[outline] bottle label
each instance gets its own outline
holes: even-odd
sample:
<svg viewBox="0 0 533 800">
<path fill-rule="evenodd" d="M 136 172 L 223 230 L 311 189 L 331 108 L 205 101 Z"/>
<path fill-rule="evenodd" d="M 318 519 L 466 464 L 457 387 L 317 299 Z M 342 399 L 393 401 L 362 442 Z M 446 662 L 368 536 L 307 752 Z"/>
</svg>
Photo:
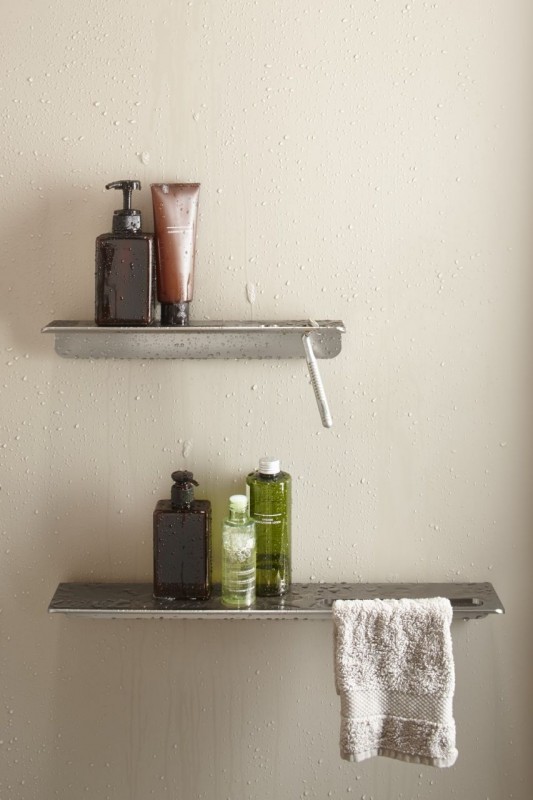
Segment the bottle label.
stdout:
<svg viewBox="0 0 533 800">
<path fill-rule="evenodd" d="M 254 518 L 258 524 L 265 525 L 281 525 L 283 521 L 283 514 L 263 514 L 254 512 Z"/>
</svg>

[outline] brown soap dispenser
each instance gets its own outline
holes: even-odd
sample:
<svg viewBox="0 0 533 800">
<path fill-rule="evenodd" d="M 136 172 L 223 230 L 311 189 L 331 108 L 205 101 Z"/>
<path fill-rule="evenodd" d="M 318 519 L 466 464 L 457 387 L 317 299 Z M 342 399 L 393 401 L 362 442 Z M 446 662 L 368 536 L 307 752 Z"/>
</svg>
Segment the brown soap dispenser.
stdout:
<svg viewBox="0 0 533 800">
<path fill-rule="evenodd" d="M 123 208 L 114 211 L 112 227 L 112 232 L 98 236 L 96 240 L 96 287 L 95 320 L 98 326 L 145 326 L 153 324 L 155 320 L 155 292 L 154 237 L 152 233 L 142 233 L 141 228 L 141 212 L 131 207 L 132 194 L 133 190 L 142 188 L 138 180 L 122 180 L 107 184 L 105 189 L 119 189 L 123 191 Z"/>
<path fill-rule="evenodd" d="M 171 499 L 158 500 L 153 516 L 154 560 L 154 596 L 158 598 L 203 600 L 209 598 L 211 589 L 211 503 L 207 500 L 194 500 L 194 487 L 198 485 L 190 471 L 176 471 L 171 474 L 174 482 L 171 491 Z"/>
</svg>

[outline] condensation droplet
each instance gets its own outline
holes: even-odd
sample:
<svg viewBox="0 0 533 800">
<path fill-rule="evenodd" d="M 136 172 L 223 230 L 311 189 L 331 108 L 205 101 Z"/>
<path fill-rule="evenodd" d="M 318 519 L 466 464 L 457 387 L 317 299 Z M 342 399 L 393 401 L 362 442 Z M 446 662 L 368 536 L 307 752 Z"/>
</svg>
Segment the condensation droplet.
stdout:
<svg viewBox="0 0 533 800">
<path fill-rule="evenodd" d="M 256 300 L 256 287 L 254 283 L 248 282 L 246 285 L 246 289 L 247 299 L 250 304 L 254 304 Z"/>
</svg>

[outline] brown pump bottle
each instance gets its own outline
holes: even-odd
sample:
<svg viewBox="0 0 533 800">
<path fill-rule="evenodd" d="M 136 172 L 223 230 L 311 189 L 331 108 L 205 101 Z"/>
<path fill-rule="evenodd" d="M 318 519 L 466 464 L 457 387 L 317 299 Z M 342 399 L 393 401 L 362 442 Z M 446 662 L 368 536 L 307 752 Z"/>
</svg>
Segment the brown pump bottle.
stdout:
<svg viewBox="0 0 533 800">
<path fill-rule="evenodd" d="M 190 471 L 176 471 L 171 474 L 174 482 L 171 491 L 171 499 L 158 500 L 153 516 L 154 569 L 154 597 L 159 598 L 208 600 L 211 590 L 211 503 L 207 500 L 194 500 L 194 487 L 198 485 Z"/>
<path fill-rule="evenodd" d="M 118 189 L 123 191 L 123 208 L 115 211 L 113 217 L 112 232 L 98 236 L 96 240 L 96 264 L 95 275 L 96 287 L 95 320 L 98 326 L 146 326 L 155 323 L 155 286 L 154 237 L 152 233 L 142 233 L 141 228 L 141 212 L 131 207 L 132 191 L 142 187 L 138 180 L 122 180 L 107 184 L 105 189 Z"/>
</svg>

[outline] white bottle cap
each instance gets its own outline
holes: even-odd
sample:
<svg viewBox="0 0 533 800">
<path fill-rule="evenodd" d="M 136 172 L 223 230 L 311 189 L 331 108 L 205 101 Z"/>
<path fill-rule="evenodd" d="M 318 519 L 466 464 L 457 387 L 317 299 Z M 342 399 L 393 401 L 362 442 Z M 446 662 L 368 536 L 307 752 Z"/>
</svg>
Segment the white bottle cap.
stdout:
<svg viewBox="0 0 533 800">
<path fill-rule="evenodd" d="M 269 456 L 259 458 L 259 471 L 261 474 L 274 475 L 278 474 L 280 471 L 280 460 Z"/>
<path fill-rule="evenodd" d="M 246 511 L 248 506 L 248 500 L 246 495 L 232 495 L 229 499 L 229 505 L 232 510 L 239 511 Z"/>
</svg>

